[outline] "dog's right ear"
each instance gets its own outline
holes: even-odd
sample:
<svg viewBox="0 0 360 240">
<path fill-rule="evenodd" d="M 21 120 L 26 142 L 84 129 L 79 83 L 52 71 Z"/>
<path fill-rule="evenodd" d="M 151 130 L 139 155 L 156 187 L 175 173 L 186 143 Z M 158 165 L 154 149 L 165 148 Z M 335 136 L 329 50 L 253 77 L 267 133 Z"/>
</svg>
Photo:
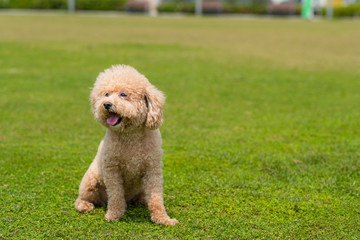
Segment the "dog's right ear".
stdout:
<svg viewBox="0 0 360 240">
<path fill-rule="evenodd" d="M 148 110 L 147 117 L 145 124 L 147 128 L 154 129 L 160 127 L 163 121 L 163 110 L 165 101 L 165 97 L 164 94 L 155 87 L 151 85 L 146 88 L 145 99 L 147 106 Z"/>
</svg>

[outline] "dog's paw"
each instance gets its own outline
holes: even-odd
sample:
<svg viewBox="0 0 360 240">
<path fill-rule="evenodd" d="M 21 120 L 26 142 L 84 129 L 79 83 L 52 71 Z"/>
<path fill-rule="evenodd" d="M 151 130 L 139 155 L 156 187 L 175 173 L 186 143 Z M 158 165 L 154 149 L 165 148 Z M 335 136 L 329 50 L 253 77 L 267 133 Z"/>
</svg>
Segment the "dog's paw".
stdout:
<svg viewBox="0 0 360 240">
<path fill-rule="evenodd" d="M 118 220 L 120 219 L 122 215 L 121 214 L 117 214 L 113 212 L 108 210 L 105 216 L 106 221 L 110 222 L 113 221 Z"/>
<path fill-rule="evenodd" d="M 152 221 L 158 224 L 167 225 L 174 225 L 179 223 L 180 222 L 176 219 L 175 218 L 171 219 L 167 216 L 166 217 L 156 218 L 152 218 Z"/>
<path fill-rule="evenodd" d="M 177 219 L 173 218 L 174 219 L 168 219 L 170 220 L 166 223 L 169 223 L 164 225 L 175 225 L 179 223 L 179 221 Z"/>
<path fill-rule="evenodd" d="M 93 203 L 83 200 L 77 199 L 75 203 L 75 208 L 80 212 L 85 213 L 83 212 L 88 212 L 94 209 L 94 207 L 95 207 Z"/>
</svg>

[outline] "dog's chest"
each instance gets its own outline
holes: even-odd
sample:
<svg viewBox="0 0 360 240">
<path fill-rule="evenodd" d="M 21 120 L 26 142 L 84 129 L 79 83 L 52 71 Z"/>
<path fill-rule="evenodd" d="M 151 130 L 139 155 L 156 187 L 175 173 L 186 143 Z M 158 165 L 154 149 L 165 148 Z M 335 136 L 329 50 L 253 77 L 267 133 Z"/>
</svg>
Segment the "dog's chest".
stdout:
<svg viewBox="0 0 360 240">
<path fill-rule="evenodd" d="M 118 164 L 120 170 L 122 174 L 125 178 L 132 178 L 141 177 L 144 175 L 145 165 L 146 164 L 143 159 L 139 155 L 135 155 L 131 156 L 127 155 L 128 156 L 120 156 Z"/>
<path fill-rule="evenodd" d="M 125 144 L 121 142 L 117 142 L 112 150 L 111 157 L 112 164 L 116 165 L 119 169 L 125 178 L 132 178 L 141 177 L 144 173 L 147 163 L 149 154 L 151 155 L 150 151 L 141 146 L 141 142 Z"/>
<path fill-rule="evenodd" d="M 161 146 L 161 138 L 159 132 L 151 132 L 145 136 L 144 134 L 139 137 L 133 136 L 122 136 L 112 135 L 107 133 L 104 139 L 104 143 L 102 151 L 102 157 L 103 165 L 107 168 L 113 169 L 115 168 L 120 172 L 124 182 L 135 183 L 144 176 L 146 171 L 155 167 L 160 167 L 162 151 Z"/>
<path fill-rule="evenodd" d="M 140 188 L 142 184 L 142 180 L 145 174 L 145 170 L 147 169 L 146 157 L 140 151 L 136 152 L 130 152 L 124 149 L 118 157 L 118 168 L 123 180 L 123 184 L 126 195 L 131 195 L 136 194 L 135 190 Z"/>
</svg>

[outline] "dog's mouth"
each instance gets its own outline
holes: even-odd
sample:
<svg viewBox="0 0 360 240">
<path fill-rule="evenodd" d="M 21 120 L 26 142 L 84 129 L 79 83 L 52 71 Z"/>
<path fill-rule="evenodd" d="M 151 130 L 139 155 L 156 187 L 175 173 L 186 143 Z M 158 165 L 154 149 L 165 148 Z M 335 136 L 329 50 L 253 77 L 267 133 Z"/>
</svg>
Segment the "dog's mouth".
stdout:
<svg viewBox="0 0 360 240">
<path fill-rule="evenodd" d="M 120 115 L 113 113 L 112 114 L 108 119 L 107 117 L 107 124 L 112 126 L 116 126 L 116 125 L 120 124 L 121 120 L 122 122 L 122 117 Z"/>
</svg>

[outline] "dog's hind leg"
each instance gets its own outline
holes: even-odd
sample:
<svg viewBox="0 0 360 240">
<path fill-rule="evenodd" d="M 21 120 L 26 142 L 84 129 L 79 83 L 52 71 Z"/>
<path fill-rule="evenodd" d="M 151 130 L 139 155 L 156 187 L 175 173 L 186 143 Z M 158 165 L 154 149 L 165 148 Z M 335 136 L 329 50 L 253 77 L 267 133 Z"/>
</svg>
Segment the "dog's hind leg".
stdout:
<svg viewBox="0 0 360 240">
<path fill-rule="evenodd" d="M 94 161 L 84 176 L 81 182 L 79 190 L 79 196 L 75 203 L 75 208 L 80 212 L 86 212 L 90 211 L 97 205 L 106 205 L 106 197 L 105 188 L 101 182 L 99 176 L 99 174 L 95 171 L 94 166 Z"/>
<path fill-rule="evenodd" d="M 79 189 L 79 196 L 75 203 L 75 208 L 80 212 L 86 212 L 90 211 L 97 205 L 106 205 L 107 201 L 107 197 L 104 184 L 102 182 L 100 176 L 100 171 L 97 163 L 99 159 L 99 151 L 94 160 L 85 174 L 81 182 Z M 99 149 L 102 145 L 101 143 Z"/>
</svg>

